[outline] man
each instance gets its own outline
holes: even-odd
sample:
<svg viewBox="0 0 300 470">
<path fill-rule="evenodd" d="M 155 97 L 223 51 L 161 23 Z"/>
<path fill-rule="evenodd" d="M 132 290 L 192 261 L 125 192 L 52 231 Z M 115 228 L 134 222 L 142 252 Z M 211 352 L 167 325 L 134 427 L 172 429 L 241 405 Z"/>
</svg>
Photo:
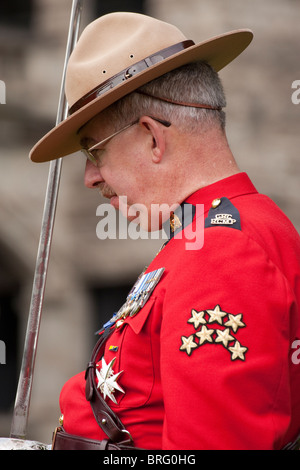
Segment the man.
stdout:
<svg viewBox="0 0 300 470">
<path fill-rule="evenodd" d="M 139 220 L 144 229 L 151 230 L 167 226 L 166 212 L 157 210 L 161 206 L 172 208 L 168 241 L 136 283 L 120 310 L 99 334 L 105 341 L 93 354 L 86 370 L 65 383 L 60 399 L 62 418 L 54 440 L 54 449 L 110 448 L 135 446 L 144 449 L 279 449 L 296 440 L 300 427 L 300 368 L 294 359 L 299 337 L 300 261 L 300 239 L 291 224 L 270 199 L 258 193 L 246 174 L 240 171 L 228 145 L 225 132 L 224 93 L 217 72 L 242 52 L 253 38 L 249 30 L 234 31 L 197 45 L 186 39 L 177 28 L 152 18 L 131 13 L 114 13 L 95 20 L 83 33 L 69 61 L 66 89 L 70 110 L 69 118 L 50 132 L 32 149 L 32 161 L 46 161 L 63 156 L 83 148 L 87 157 L 85 185 L 97 189 L 129 217 L 131 209 L 139 205 L 145 208 Z"/>
</svg>

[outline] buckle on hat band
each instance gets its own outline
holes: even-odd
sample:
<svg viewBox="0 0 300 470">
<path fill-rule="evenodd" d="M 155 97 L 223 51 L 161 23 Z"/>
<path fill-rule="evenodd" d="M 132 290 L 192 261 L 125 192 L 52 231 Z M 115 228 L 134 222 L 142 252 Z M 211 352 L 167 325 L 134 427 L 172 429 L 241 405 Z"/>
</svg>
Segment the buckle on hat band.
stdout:
<svg viewBox="0 0 300 470">
<path fill-rule="evenodd" d="M 69 115 L 71 115 L 96 98 L 137 74 L 158 63 L 181 51 L 190 47 L 195 44 L 193 40 L 185 40 L 185 41 L 178 43 L 149 56 L 142 60 L 123 70 L 109 79 L 103 82 L 85 95 L 72 105 L 69 110 Z"/>
</svg>

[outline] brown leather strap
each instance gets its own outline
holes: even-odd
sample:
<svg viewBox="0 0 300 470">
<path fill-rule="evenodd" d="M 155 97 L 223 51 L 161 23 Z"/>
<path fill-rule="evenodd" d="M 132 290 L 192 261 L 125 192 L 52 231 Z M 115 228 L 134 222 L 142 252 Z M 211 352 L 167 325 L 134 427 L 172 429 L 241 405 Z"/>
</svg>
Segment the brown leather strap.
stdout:
<svg viewBox="0 0 300 470">
<path fill-rule="evenodd" d="M 180 101 L 177 101 L 172 99 L 160 97 L 151 94 L 140 90 L 135 90 L 135 94 L 136 93 L 155 99 L 169 103 L 176 105 L 187 107 L 203 108 L 204 109 L 214 110 L 221 111 L 223 107 L 219 106 L 214 106 L 206 104 L 196 103 L 192 103 Z"/>
<path fill-rule="evenodd" d="M 85 375 L 86 381 L 86 399 L 90 402 L 96 421 L 112 442 L 117 443 L 122 443 L 129 446 L 133 445 L 131 436 L 119 418 L 111 409 L 100 394 L 95 382 L 95 372 L 96 363 L 103 355 L 106 342 L 113 330 L 109 330 L 102 334 L 93 351 L 90 362 L 88 364 Z"/>
<path fill-rule="evenodd" d="M 132 446 L 128 446 L 120 444 L 115 444 L 110 441 L 106 439 L 100 441 L 89 439 L 79 436 L 73 435 L 66 433 L 62 427 L 58 427 L 55 431 L 53 437 L 52 450 L 132 450 Z"/>
</svg>

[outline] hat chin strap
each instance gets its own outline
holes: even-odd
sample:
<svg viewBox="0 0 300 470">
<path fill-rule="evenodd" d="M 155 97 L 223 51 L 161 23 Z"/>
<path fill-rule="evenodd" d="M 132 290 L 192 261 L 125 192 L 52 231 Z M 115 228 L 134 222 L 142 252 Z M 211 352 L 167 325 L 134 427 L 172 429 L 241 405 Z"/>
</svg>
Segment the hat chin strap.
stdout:
<svg viewBox="0 0 300 470">
<path fill-rule="evenodd" d="M 190 40 L 185 40 L 155 53 L 123 70 L 109 79 L 103 82 L 85 95 L 72 105 L 69 110 L 69 115 L 73 114 L 87 104 L 123 82 L 129 79 L 137 74 L 142 72 L 148 68 L 168 58 L 177 53 L 194 45 L 194 41 Z"/>
<path fill-rule="evenodd" d="M 146 92 L 138 90 L 135 90 L 135 92 L 143 95 L 169 103 L 176 105 L 184 106 L 189 107 L 201 108 L 213 110 L 221 111 L 223 107 L 219 106 L 213 106 L 205 104 L 195 103 L 189 103 L 185 102 L 177 101 L 170 99 L 156 96 Z"/>
</svg>

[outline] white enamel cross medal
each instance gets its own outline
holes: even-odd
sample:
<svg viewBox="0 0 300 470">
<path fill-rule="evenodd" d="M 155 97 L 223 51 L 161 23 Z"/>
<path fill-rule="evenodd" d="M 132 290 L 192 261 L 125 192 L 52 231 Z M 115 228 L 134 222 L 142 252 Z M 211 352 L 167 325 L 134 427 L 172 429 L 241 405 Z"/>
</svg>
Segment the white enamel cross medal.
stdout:
<svg viewBox="0 0 300 470">
<path fill-rule="evenodd" d="M 115 374 L 112 368 L 116 358 L 113 358 L 109 364 L 107 364 L 103 356 L 102 361 L 102 366 L 100 370 L 96 369 L 96 375 L 98 380 L 98 384 L 97 386 L 100 390 L 105 400 L 107 396 L 116 404 L 117 404 L 114 394 L 115 390 L 125 393 L 125 392 L 117 382 L 118 377 L 123 371 L 119 372 Z"/>
</svg>

